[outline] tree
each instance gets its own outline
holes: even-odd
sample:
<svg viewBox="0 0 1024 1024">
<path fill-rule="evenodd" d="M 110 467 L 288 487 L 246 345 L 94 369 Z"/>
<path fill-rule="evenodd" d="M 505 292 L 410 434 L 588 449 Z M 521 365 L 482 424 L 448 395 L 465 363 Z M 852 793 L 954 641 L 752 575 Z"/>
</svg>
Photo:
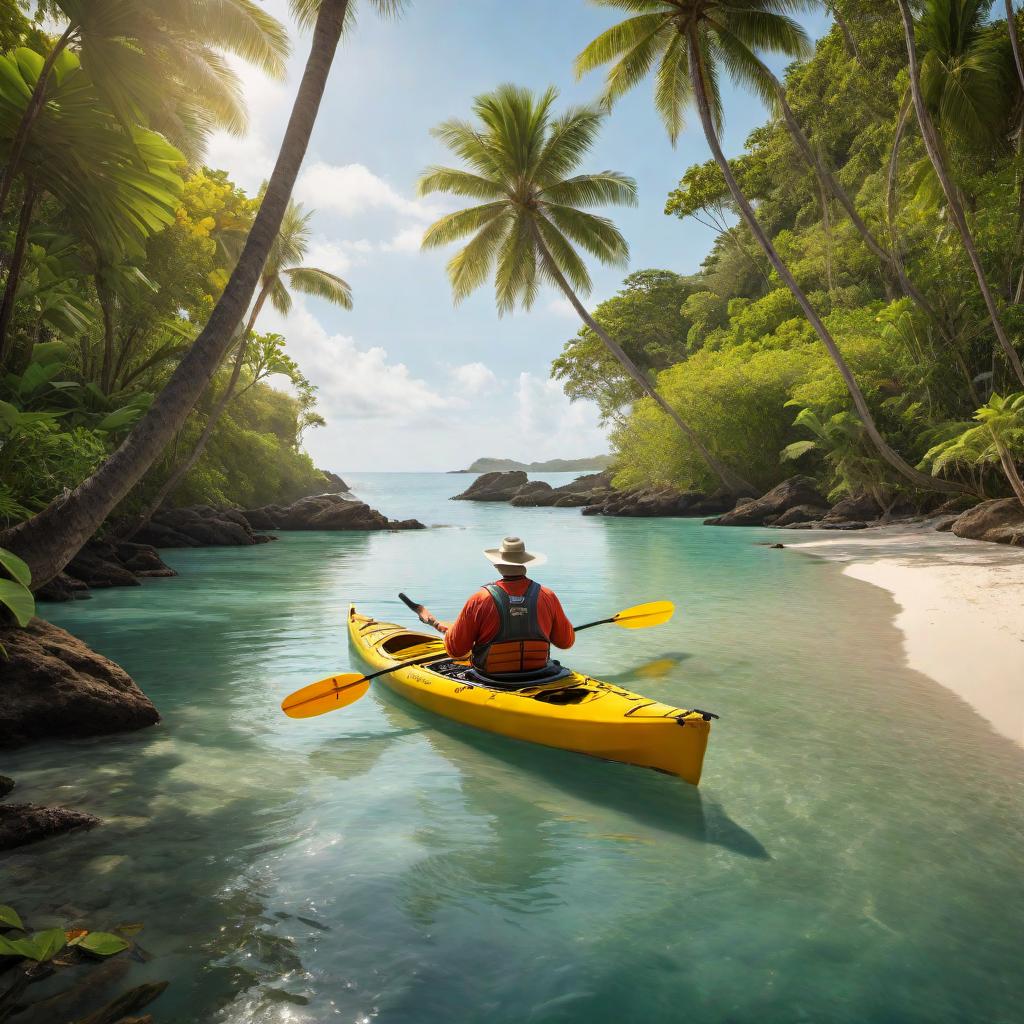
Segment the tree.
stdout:
<svg viewBox="0 0 1024 1024">
<path fill-rule="evenodd" d="M 935 486 L 930 478 L 906 462 L 887 442 L 879 430 L 861 388 L 830 332 L 779 254 L 743 192 L 723 152 L 718 135 L 723 117 L 718 87 L 719 69 L 717 61 L 724 63 L 732 77 L 770 103 L 775 96 L 773 85 L 764 75 L 764 64 L 754 51 L 765 50 L 796 56 L 808 50 L 805 32 L 784 12 L 792 7 L 786 0 L 752 0 L 741 7 L 699 0 L 593 0 L 598 3 L 640 13 L 611 28 L 592 41 L 577 58 L 576 69 L 579 76 L 610 62 L 604 98 L 609 105 L 644 78 L 657 61 L 655 103 L 673 143 L 682 130 L 686 105 L 696 104 L 706 139 L 741 216 L 827 350 L 843 380 L 866 432 L 884 460 L 909 481 L 921 487 Z M 946 482 L 943 488 L 960 489 Z"/>
<path fill-rule="evenodd" d="M 918 60 L 914 21 L 907 0 L 897 0 L 903 25 L 909 64 L 911 94 L 925 149 L 946 200 L 947 206 L 973 270 L 998 342 L 1016 378 L 1024 385 L 1024 367 L 1006 331 L 968 222 L 960 193 L 948 170 L 943 146 L 925 96 L 924 87 L 927 81 L 934 102 L 939 102 L 951 132 L 973 135 L 982 130 L 988 111 L 977 106 L 974 100 L 986 96 L 998 102 L 1000 97 L 993 94 L 993 83 L 998 80 L 991 62 L 991 47 L 983 32 L 984 17 L 989 5 L 975 0 L 926 0 L 921 33 L 931 42 L 929 68 L 927 74 Z M 971 51 L 970 67 L 955 69 L 953 55 Z"/>
<path fill-rule="evenodd" d="M 329 72 L 345 23 L 350 0 L 293 0 L 296 13 L 305 24 L 314 23 L 311 48 L 278 157 L 259 210 L 235 268 L 208 321 L 154 402 L 118 449 L 94 473 L 68 495 L 4 535 L 4 545 L 15 551 L 31 566 L 34 585 L 40 587 L 55 576 L 105 520 L 112 509 L 129 492 L 180 429 L 193 406 L 205 390 L 233 340 L 257 286 L 265 262 L 282 223 L 316 118 Z M 397 0 L 377 0 L 376 6 L 385 13 L 397 9 Z"/>
<path fill-rule="evenodd" d="M 247 322 L 238 339 L 236 356 L 229 380 L 208 415 L 206 422 L 192 451 L 172 472 L 134 525 L 132 535 L 148 521 L 176 490 L 186 475 L 199 460 L 221 415 L 235 396 L 257 320 L 267 300 L 284 316 L 289 312 L 293 303 L 289 286 L 302 293 L 324 299 L 346 309 L 352 309 L 351 288 L 343 279 L 325 270 L 300 265 L 307 253 L 310 239 L 309 223 L 314 211 L 305 212 L 301 204 L 290 202 L 262 272 L 260 287 Z M 277 349 L 269 350 L 265 344 L 260 348 L 264 355 L 252 377 L 250 387 L 269 373 L 283 372 L 282 353 Z"/>
<path fill-rule="evenodd" d="M 559 288 L 582 319 L 640 389 L 664 411 L 695 446 L 726 488 L 736 494 L 752 492 L 751 486 L 713 454 L 677 412 L 663 398 L 622 347 L 589 313 L 576 292 L 590 291 L 591 278 L 576 245 L 608 265 L 622 265 L 628 258 L 628 244 L 611 221 L 585 211 L 582 207 L 615 203 L 635 205 L 635 181 L 615 171 L 572 175 L 595 140 L 603 115 L 593 107 L 574 107 L 557 117 L 551 112 L 558 93 L 553 87 L 538 96 L 526 89 L 507 84 L 474 100 L 475 123 L 450 119 L 433 131 L 470 169 L 430 167 L 419 181 L 420 194 L 441 192 L 485 201 L 440 218 L 424 232 L 423 248 L 435 248 L 472 236 L 447 265 L 456 303 L 468 296 L 493 273 L 498 314 L 532 306 L 542 282 Z"/>
<path fill-rule="evenodd" d="M 930 464 L 933 474 L 940 474 L 951 465 L 984 466 L 998 462 L 1015 495 L 1024 506 L 1024 482 L 1015 461 L 1024 455 L 1024 392 L 1003 397 L 993 394 L 987 403 L 976 411 L 974 417 L 978 425 L 960 424 L 953 436 L 934 446 L 925 455 L 923 464 Z"/>
<path fill-rule="evenodd" d="M 285 28 L 251 0 L 168 0 L 158 5 L 141 0 L 48 0 L 42 8 L 59 23 L 67 23 L 47 54 L 11 140 L 7 163 L 0 181 L 0 213 L 2 217 L 14 181 L 21 172 L 22 152 L 37 128 L 36 121 L 47 102 L 54 64 L 68 48 L 77 50 L 83 67 L 95 84 L 104 104 L 118 116 L 126 130 L 140 123 L 158 130 L 196 159 L 210 131 L 218 127 L 237 132 L 244 130 L 245 116 L 237 76 L 225 62 L 221 51 L 227 50 L 280 76 L 288 47 Z"/>
<path fill-rule="evenodd" d="M 1024 62 L 1022 58 L 1017 28 L 1016 16 L 1012 0 L 1004 0 L 1007 22 L 1007 28 L 1013 55 L 1014 65 L 1021 90 L 1024 93 Z"/>
</svg>

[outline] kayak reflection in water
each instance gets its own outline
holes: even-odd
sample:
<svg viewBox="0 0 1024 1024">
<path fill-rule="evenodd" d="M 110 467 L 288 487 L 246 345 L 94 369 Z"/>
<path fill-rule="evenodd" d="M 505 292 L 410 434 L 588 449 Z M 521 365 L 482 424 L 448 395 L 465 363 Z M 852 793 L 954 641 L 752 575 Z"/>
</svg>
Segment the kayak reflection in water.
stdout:
<svg viewBox="0 0 1024 1024">
<path fill-rule="evenodd" d="M 496 681 L 525 682 L 549 670 L 551 645 L 567 650 L 574 644 L 575 632 L 554 592 L 527 577 L 527 568 L 545 563 L 546 555 L 528 552 L 523 541 L 517 537 L 505 537 L 498 549 L 485 549 L 484 554 L 502 575 L 500 579 L 484 586 L 469 598 L 454 623 L 439 622 L 426 608 L 419 613 L 420 620 L 444 633 L 446 652 L 456 660 L 470 659 L 477 672 Z"/>
</svg>

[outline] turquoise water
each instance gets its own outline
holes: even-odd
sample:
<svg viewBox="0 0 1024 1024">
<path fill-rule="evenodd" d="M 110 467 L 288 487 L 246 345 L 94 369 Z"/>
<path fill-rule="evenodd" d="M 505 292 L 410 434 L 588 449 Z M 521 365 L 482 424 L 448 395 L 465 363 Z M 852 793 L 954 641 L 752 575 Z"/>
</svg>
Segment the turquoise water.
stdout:
<svg viewBox="0 0 1024 1024">
<path fill-rule="evenodd" d="M 172 986 L 153 1008 L 160 1022 L 279 1022 L 708 1022 L 1019 1022 L 1023 1006 L 1024 754 L 944 689 L 905 668 L 889 597 L 810 557 L 761 545 L 768 531 L 703 529 L 697 522 L 587 519 L 572 511 L 447 502 L 466 476 L 353 475 L 355 491 L 393 517 L 417 516 L 437 528 L 398 535 L 291 534 L 260 548 L 167 552 L 181 576 L 46 609 L 45 614 L 128 668 L 165 716 L 155 729 L 112 739 L 40 746 L 6 756 L 1 770 L 18 778 L 23 799 L 67 803 L 105 818 L 104 828 L 14 852 L 1 861 L 0 902 L 14 902 L 40 924 L 82 914 L 94 927 L 141 920 L 151 962 L 131 965 L 125 981 L 170 978 Z M 701 790 L 654 773 L 514 743 L 430 718 L 380 689 L 344 711 L 299 723 L 281 716 L 278 701 L 305 683 L 351 665 L 341 622 L 349 600 L 380 617 L 410 620 L 395 594 L 403 589 L 444 618 L 488 573 L 479 550 L 516 531 L 551 558 L 538 577 L 556 587 L 575 621 L 591 620 L 646 599 L 672 598 L 681 610 L 672 624 L 645 633 L 599 628 L 581 636 L 572 663 L 667 702 L 717 711 Z"/>
</svg>

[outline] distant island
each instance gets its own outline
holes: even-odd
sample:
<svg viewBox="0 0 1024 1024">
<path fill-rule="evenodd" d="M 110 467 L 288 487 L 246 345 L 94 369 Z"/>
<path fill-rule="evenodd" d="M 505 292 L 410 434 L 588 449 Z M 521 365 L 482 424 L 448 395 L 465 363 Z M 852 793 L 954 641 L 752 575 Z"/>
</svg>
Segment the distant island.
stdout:
<svg viewBox="0 0 1024 1024">
<path fill-rule="evenodd" d="M 576 459 L 553 459 L 541 462 L 525 463 L 509 459 L 487 458 L 480 458 L 474 461 L 468 469 L 449 471 L 453 473 L 478 473 L 502 471 L 550 472 L 596 472 L 609 468 L 613 461 L 611 455 L 600 455 L 595 457 Z"/>
</svg>

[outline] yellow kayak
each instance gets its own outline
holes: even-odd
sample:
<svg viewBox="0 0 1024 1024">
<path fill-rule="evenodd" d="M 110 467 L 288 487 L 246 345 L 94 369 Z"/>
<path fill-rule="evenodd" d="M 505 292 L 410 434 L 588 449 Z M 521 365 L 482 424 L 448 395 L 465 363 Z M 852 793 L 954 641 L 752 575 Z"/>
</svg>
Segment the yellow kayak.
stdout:
<svg viewBox="0 0 1024 1024">
<path fill-rule="evenodd" d="M 494 688 L 465 678 L 465 666 L 449 660 L 439 637 L 361 615 L 351 605 L 348 618 L 350 641 L 363 660 L 376 668 L 385 668 L 398 663 L 437 655 L 437 664 L 404 667 L 381 677 L 380 682 L 418 706 L 458 722 L 512 738 L 624 763 L 653 768 L 698 785 L 710 729 L 710 715 L 701 711 L 671 707 L 606 682 L 573 672 L 558 681 L 514 690 Z"/>
</svg>

